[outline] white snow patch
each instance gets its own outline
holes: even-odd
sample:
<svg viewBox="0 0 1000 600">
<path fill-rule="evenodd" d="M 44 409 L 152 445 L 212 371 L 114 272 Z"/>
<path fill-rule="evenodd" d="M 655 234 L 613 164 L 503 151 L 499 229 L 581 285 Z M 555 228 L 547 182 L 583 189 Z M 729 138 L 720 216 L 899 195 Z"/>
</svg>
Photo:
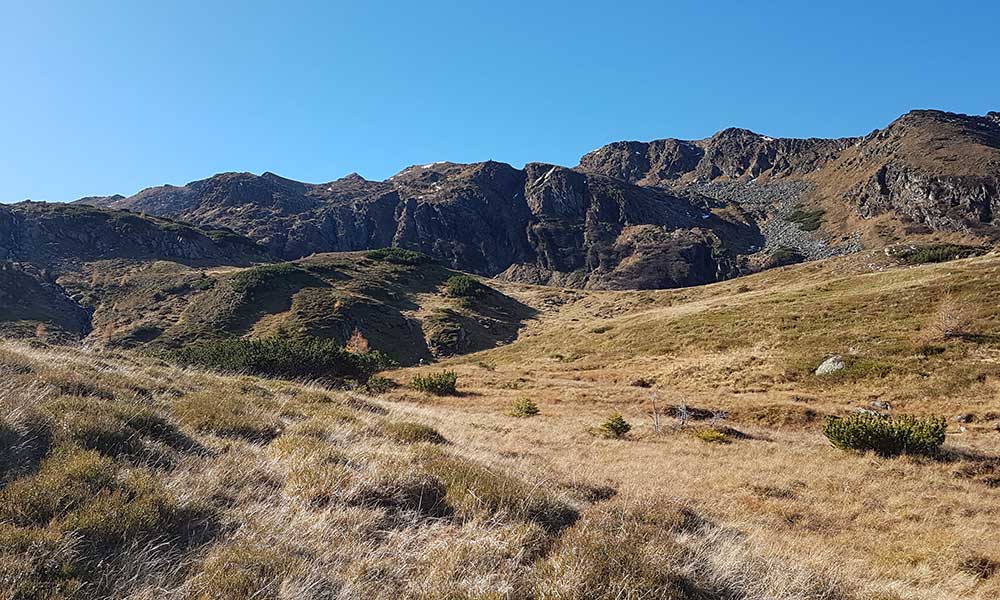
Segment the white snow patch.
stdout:
<svg viewBox="0 0 1000 600">
<path fill-rule="evenodd" d="M 771 141 L 774 141 L 774 138 L 767 136 L 762 136 L 762 140 L 770 142 Z"/>
</svg>

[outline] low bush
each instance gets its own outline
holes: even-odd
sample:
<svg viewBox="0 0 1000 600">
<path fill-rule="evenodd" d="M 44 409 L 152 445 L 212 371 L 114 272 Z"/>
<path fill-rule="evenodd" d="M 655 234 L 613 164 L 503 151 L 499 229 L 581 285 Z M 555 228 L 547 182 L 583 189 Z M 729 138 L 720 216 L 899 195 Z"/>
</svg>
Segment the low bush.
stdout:
<svg viewBox="0 0 1000 600">
<path fill-rule="evenodd" d="M 598 433 L 608 438 L 618 439 L 624 437 L 631 429 L 631 425 L 625 420 L 621 414 L 616 412 L 609 416 L 598 428 Z"/>
<path fill-rule="evenodd" d="M 425 375 L 415 375 L 411 381 L 411 387 L 418 390 L 441 396 L 457 394 L 457 374 L 452 371 L 443 371 L 443 372 Z"/>
<path fill-rule="evenodd" d="M 916 264 L 937 263 L 983 255 L 988 248 L 973 246 L 969 246 L 954 244 L 933 244 L 904 249 L 896 255 L 905 263 L 912 265 Z"/>
<path fill-rule="evenodd" d="M 437 430 L 430 426 L 423 424 L 414 422 L 402 421 L 398 422 L 388 421 L 380 424 L 378 431 L 387 437 L 399 443 L 410 444 L 423 442 L 435 444 L 445 444 L 447 441 Z"/>
<path fill-rule="evenodd" d="M 347 378 L 365 380 L 377 371 L 394 366 L 394 362 L 381 352 L 375 351 L 359 354 L 346 351 L 332 340 L 316 339 L 269 338 L 261 339 L 230 338 L 200 342 L 182 348 L 174 352 L 173 358 L 183 364 L 209 368 L 227 372 L 289 378 L 309 378 L 330 379 Z"/>
<path fill-rule="evenodd" d="M 511 416 L 521 418 L 526 418 L 536 416 L 539 412 L 539 408 L 535 402 L 526 398 L 520 398 L 522 399 L 517 399 L 512 402 L 508 413 Z"/>
<path fill-rule="evenodd" d="M 396 264 L 415 265 L 431 262 L 431 258 L 425 254 L 416 251 L 393 247 L 373 250 L 366 253 L 366 257 L 372 260 L 383 261 Z"/>
<path fill-rule="evenodd" d="M 915 454 L 930 455 L 936 453 L 944 441 L 947 424 L 944 417 L 915 418 L 910 416 L 888 417 L 870 413 L 858 413 L 845 417 L 827 417 L 824 424 L 824 434 L 834 446 L 847 450 L 870 451 L 886 457 L 902 454 Z"/>
<path fill-rule="evenodd" d="M 265 265 L 246 269 L 238 272 L 230 278 L 229 283 L 233 291 L 242 294 L 251 294 L 273 288 L 286 278 L 306 273 L 303 269 L 293 263 L 278 263 L 280 264 Z"/>
<path fill-rule="evenodd" d="M 797 223 L 802 231 L 815 231 L 821 226 L 825 212 L 823 209 L 816 209 L 810 210 L 799 207 L 791 212 L 786 218 L 787 222 Z"/>
<path fill-rule="evenodd" d="M 468 275 L 455 275 L 448 278 L 445 284 L 447 294 L 453 297 L 470 298 L 478 296 L 482 293 L 483 286 L 474 278 Z"/>
<path fill-rule="evenodd" d="M 392 380 L 388 378 L 376 375 L 369 377 L 364 387 L 367 392 L 371 394 L 383 394 L 388 392 L 395 388 L 397 384 Z"/>
</svg>

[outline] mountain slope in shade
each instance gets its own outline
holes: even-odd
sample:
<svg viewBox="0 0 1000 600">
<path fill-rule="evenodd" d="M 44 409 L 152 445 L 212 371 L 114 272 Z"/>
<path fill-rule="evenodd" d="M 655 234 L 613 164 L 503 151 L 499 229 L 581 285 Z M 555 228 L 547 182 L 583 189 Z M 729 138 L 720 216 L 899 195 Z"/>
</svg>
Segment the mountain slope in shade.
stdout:
<svg viewBox="0 0 1000 600">
<path fill-rule="evenodd" d="M 201 264 L 245 264 L 268 259 L 265 250 L 249 239 L 225 229 L 203 229 L 157 217 L 148 217 L 123 211 L 95 208 L 91 206 L 25 202 L 12 205 L 0 205 L 0 260 L 31 264 L 43 267 L 107 259 L 148 260 L 162 259 Z"/>
</svg>

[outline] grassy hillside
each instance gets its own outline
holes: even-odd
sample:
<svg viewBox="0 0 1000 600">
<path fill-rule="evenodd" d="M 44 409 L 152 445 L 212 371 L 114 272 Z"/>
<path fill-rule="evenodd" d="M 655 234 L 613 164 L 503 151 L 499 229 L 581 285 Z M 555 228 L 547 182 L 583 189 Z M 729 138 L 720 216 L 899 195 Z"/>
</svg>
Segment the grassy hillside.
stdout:
<svg viewBox="0 0 1000 600">
<path fill-rule="evenodd" d="M 488 282 L 495 290 L 427 263 L 402 264 L 356 255 L 336 255 L 251 270 L 183 271 L 191 291 L 176 295 L 181 316 L 161 329 L 164 339 L 195 339 L 222 322 L 233 332 L 294 336 L 298 329 L 334 331 L 329 295 L 349 294 L 344 311 L 374 303 L 428 326 L 444 307 L 481 325 L 488 315 L 530 315 L 514 343 L 429 365 L 392 371 L 379 397 L 250 376 L 233 377 L 188 370 L 128 351 L 83 351 L 4 341 L 0 366 L 6 377 L 0 413 L 0 588 L 23 598 L 629 598 L 799 600 L 991 599 L 1000 594 L 1000 380 L 998 376 L 998 255 L 901 268 L 880 254 L 786 267 L 704 288 L 652 292 L 586 292 Z M 941 450 L 892 458 L 835 448 L 823 435 L 824 417 L 849 415 L 857 410 L 947 418 Z M 121 290 L 161 289 L 139 285 L 177 267 L 161 266 L 132 274 Z M 407 337 L 388 327 L 365 330 L 373 346 Z M 813 371 L 832 354 L 840 357 L 844 368 L 824 376 Z M 227 312 L 211 313 L 226 298 L 242 298 Z M 382 323 L 382 313 L 348 312 Z"/>
<path fill-rule="evenodd" d="M 416 254 L 403 261 L 377 252 L 315 255 L 295 262 L 264 265 L 247 268 L 194 268 L 171 262 L 130 264 L 108 261 L 92 263 L 79 274 L 64 275 L 59 282 L 85 304 L 94 307 L 92 341 L 109 346 L 172 348 L 199 340 L 238 336 L 268 337 L 277 336 L 330 338 L 344 344 L 357 329 L 373 349 L 381 350 L 404 364 L 483 349 L 512 340 L 533 310 L 481 283 L 464 295 L 449 292 L 448 280 L 461 275 Z"/>
<path fill-rule="evenodd" d="M 722 284 L 667 292 L 583 293 L 536 288 L 506 291 L 540 310 L 538 321 L 508 346 L 393 375 L 399 381 L 445 368 L 457 373 L 460 396 L 434 399 L 434 410 L 459 410 L 464 423 L 444 432 L 458 444 L 506 450 L 522 464 L 573 474 L 642 496 L 684 499 L 706 517 L 734 528 L 773 559 L 792 557 L 802 569 L 832 569 L 849 581 L 867 583 L 907 598 L 992 598 L 1000 591 L 1000 535 L 996 526 L 1000 517 L 1000 340 L 997 336 L 1000 256 L 992 255 L 952 262 L 882 270 L 875 257 L 857 257 L 784 268 Z M 824 417 L 849 415 L 860 408 L 895 415 L 939 415 L 948 419 L 945 446 L 936 457 L 882 458 L 835 449 L 822 434 Z M 616 410 L 633 426 L 625 441 L 607 444 L 589 433 Z M 514 402 L 534 401 L 541 414 L 525 423 L 505 416 Z M 830 355 L 840 355 L 846 368 L 823 377 L 813 370 Z M 397 401 L 428 402 L 405 387 L 390 394 Z M 958 324 L 944 335 L 941 324 Z"/>
</svg>

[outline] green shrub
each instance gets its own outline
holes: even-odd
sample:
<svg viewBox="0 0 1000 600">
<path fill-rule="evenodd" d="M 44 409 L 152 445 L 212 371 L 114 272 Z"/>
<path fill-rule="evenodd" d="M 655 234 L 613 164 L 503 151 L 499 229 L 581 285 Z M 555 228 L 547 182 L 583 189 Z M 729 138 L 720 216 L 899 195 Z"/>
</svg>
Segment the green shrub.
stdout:
<svg viewBox="0 0 1000 600">
<path fill-rule="evenodd" d="M 396 264 L 413 265 L 423 264 L 431 262 L 431 258 L 425 254 L 415 251 L 394 247 L 371 250 L 366 253 L 366 257 L 372 260 L 384 261 Z"/>
<path fill-rule="evenodd" d="M 352 353 L 337 345 L 335 341 L 312 338 L 300 339 L 282 338 L 249 339 L 241 338 L 228 339 L 199 342 L 176 350 L 173 357 L 181 363 L 229 372 L 288 378 L 314 378 L 327 379 L 346 378 L 366 380 L 375 372 L 393 366 L 394 362 L 381 352 Z"/>
<path fill-rule="evenodd" d="M 944 441 L 947 424 L 945 418 L 939 417 L 920 418 L 905 416 L 893 418 L 870 413 L 859 413 L 844 417 L 827 417 L 824 426 L 824 434 L 834 446 L 844 449 L 863 451 L 873 451 L 882 456 L 895 456 L 901 454 L 917 454 L 930 455 L 935 453 Z"/>
<path fill-rule="evenodd" d="M 964 258 L 979 256 L 986 252 L 987 248 L 982 247 L 951 244 L 933 244 L 906 249 L 898 254 L 904 263 L 911 264 L 939 263 Z"/>
<path fill-rule="evenodd" d="M 819 209 L 809 210 L 799 207 L 792 211 L 786 218 L 787 221 L 798 224 L 803 231 L 815 231 L 821 226 L 825 210 Z"/>
<path fill-rule="evenodd" d="M 400 422 L 385 422 L 381 423 L 378 429 L 382 434 L 397 442 L 407 444 L 411 444 L 423 442 L 435 444 L 443 444 L 448 442 L 437 430 L 430 426 L 414 422 L 402 421 Z"/>
<path fill-rule="evenodd" d="M 418 390 L 441 396 L 446 395 L 453 395 L 457 394 L 457 374 L 452 371 L 443 371 L 443 372 L 425 375 L 415 375 L 411 381 L 411 387 Z"/>
<path fill-rule="evenodd" d="M 539 408 L 535 402 L 526 398 L 513 400 L 508 414 L 511 416 L 521 418 L 527 418 L 539 414 Z"/>
<path fill-rule="evenodd" d="M 474 278 L 468 275 L 452 275 L 445 283 L 447 295 L 454 297 L 471 298 L 478 296 L 482 293 L 483 286 Z"/>
<path fill-rule="evenodd" d="M 246 269 L 238 272 L 229 279 L 230 286 L 236 292 L 242 294 L 251 294 L 276 287 L 281 281 L 289 277 L 305 273 L 301 268 L 293 263 L 278 263 L 280 264 L 265 265 Z"/>
<path fill-rule="evenodd" d="M 605 437 L 617 439 L 623 437 L 631 430 L 631 426 L 623 417 L 620 413 L 616 412 L 609 416 L 598 428 L 598 432 Z"/>
<path fill-rule="evenodd" d="M 384 394 L 396 387 L 397 383 L 386 377 L 376 375 L 372 375 L 368 379 L 364 387 L 367 392 L 373 394 Z"/>
</svg>

